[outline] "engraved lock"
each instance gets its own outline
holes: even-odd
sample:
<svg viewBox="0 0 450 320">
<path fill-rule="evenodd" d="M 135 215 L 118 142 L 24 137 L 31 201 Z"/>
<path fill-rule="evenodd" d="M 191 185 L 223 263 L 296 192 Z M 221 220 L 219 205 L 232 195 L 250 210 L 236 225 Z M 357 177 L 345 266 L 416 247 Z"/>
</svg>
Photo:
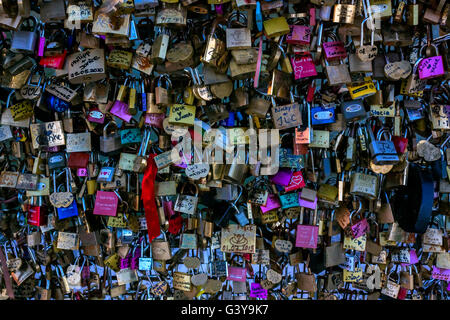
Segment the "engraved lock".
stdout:
<svg viewBox="0 0 450 320">
<path fill-rule="evenodd" d="M 334 23 L 338 23 L 353 24 L 356 14 L 356 5 L 354 4 L 354 0 L 351 1 L 351 4 L 341 4 L 342 0 L 338 0 L 338 3 L 334 5 L 333 20 Z"/>
<path fill-rule="evenodd" d="M 379 129 L 377 136 L 377 140 L 374 139 L 374 135 L 371 129 L 367 126 L 366 128 L 369 133 L 370 138 L 369 149 L 370 154 L 373 161 L 376 165 L 383 165 L 396 164 L 399 160 L 399 158 L 394 144 L 391 140 L 391 136 L 390 132 L 385 129 Z M 390 140 L 380 140 L 382 136 L 383 137 Z"/>
<path fill-rule="evenodd" d="M 379 184 L 378 177 L 374 175 L 371 175 L 359 172 L 354 172 L 351 177 L 350 194 L 360 196 L 372 200 L 376 199 L 378 196 L 379 188 Z"/>
<path fill-rule="evenodd" d="M 232 28 L 233 21 L 243 17 L 244 21 L 244 24 L 247 24 L 247 18 L 238 11 L 228 16 L 228 26 L 226 30 L 226 48 L 229 50 L 243 49 L 247 49 L 251 48 L 252 44 L 251 33 L 250 29 L 248 27 Z"/>
<path fill-rule="evenodd" d="M 207 39 L 206 47 L 203 56 L 199 58 L 201 62 L 214 68 L 218 70 L 223 70 L 227 66 L 226 61 L 227 54 L 226 47 L 226 43 L 217 36 L 216 31 L 219 24 L 225 24 L 226 22 L 225 17 L 217 17 L 214 21 Z"/>
<path fill-rule="evenodd" d="M 14 52 L 22 52 L 30 54 L 33 54 L 34 52 L 38 36 L 37 32 L 36 32 L 39 24 L 37 19 L 34 17 L 29 17 L 22 22 L 20 30 L 21 30 L 26 22 L 30 23 L 30 20 L 34 25 L 26 27 L 29 29 L 32 29 L 27 31 L 23 30 L 14 31 L 11 41 L 11 50 Z"/>
</svg>

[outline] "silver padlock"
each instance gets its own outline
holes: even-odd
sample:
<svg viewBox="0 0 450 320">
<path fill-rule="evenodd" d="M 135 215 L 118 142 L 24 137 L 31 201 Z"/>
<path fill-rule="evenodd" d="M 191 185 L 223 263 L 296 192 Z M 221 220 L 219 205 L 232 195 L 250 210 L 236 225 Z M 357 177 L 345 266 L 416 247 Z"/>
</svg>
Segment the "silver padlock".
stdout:
<svg viewBox="0 0 450 320">
<path fill-rule="evenodd" d="M 32 29 L 27 31 L 23 30 L 14 31 L 11 42 L 11 51 L 15 52 L 34 53 L 35 48 L 38 35 L 36 32 L 39 24 L 37 19 L 31 16 L 24 20 L 21 25 L 20 29 L 23 29 L 24 23 L 32 21 L 34 26 L 27 28 Z"/>
</svg>

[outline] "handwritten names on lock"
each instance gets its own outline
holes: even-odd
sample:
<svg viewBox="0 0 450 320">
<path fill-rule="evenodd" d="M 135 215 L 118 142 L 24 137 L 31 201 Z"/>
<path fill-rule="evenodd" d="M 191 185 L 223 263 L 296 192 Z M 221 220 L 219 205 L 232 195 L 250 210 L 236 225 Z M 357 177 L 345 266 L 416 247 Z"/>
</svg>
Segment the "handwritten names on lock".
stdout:
<svg viewBox="0 0 450 320">
<path fill-rule="evenodd" d="M 188 165 L 185 170 L 186 175 L 191 179 L 196 180 L 206 177 L 208 175 L 210 168 L 209 164 L 205 163 L 195 163 L 197 164 Z"/>
<path fill-rule="evenodd" d="M 12 115 L 14 121 L 18 121 L 26 119 L 31 117 L 34 113 L 33 106 L 30 100 L 25 100 L 21 102 L 16 104 L 15 104 L 10 107 Z"/>
<path fill-rule="evenodd" d="M 190 291 L 191 289 L 191 283 L 190 279 L 191 277 L 189 274 L 180 272 L 174 272 L 173 275 L 173 287 L 176 289 L 184 291 Z"/>
<path fill-rule="evenodd" d="M 52 84 L 48 84 L 45 88 L 45 91 L 66 102 L 70 102 L 77 96 L 77 92 L 65 86 L 62 86 L 55 83 L 50 83 Z"/>
<path fill-rule="evenodd" d="M 333 41 L 335 42 L 327 42 L 323 43 L 323 46 L 327 60 L 331 60 L 342 59 L 346 57 L 347 56 L 347 52 L 344 46 L 343 42 L 337 41 Z"/>
<path fill-rule="evenodd" d="M 268 294 L 268 290 L 263 288 L 260 283 L 251 283 L 250 288 L 250 297 L 253 298 L 267 299 Z"/>
<path fill-rule="evenodd" d="M 240 48 L 240 49 L 249 47 L 250 49 L 251 45 L 251 33 L 250 29 L 246 28 L 227 28 L 226 31 L 226 42 L 227 48 Z"/>
<path fill-rule="evenodd" d="M 156 19 L 156 25 L 168 25 L 172 24 L 181 25 L 186 25 L 186 15 L 183 15 L 183 11 L 179 11 L 174 9 L 170 9 L 166 8 L 167 9 L 160 10 L 158 11 Z"/>
<path fill-rule="evenodd" d="M 443 245 L 443 231 L 440 229 L 431 228 L 427 228 L 427 229 L 423 237 L 423 243 L 429 244 L 432 245 L 436 245 L 440 246 Z"/>
<path fill-rule="evenodd" d="M 111 51 L 108 57 L 107 64 L 109 67 L 127 70 L 130 68 L 131 63 L 133 54 L 131 52 L 122 50 L 114 50 L 112 51 Z"/>
<path fill-rule="evenodd" d="M 443 60 L 442 56 L 434 56 L 432 57 L 426 58 L 421 61 L 418 66 L 418 71 L 420 80 L 421 79 L 427 79 L 440 76 L 444 74 L 444 71 Z"/>
<path fill-rule="evenodd" d="M 288 240 L 278 239 L 275 242 L 274 247 L 275 245 L 276 250 L 282 253 L 290 253 L 293 247 L 293 246 L 292 242 Z"/>
<path fill-rule="evenodd" d="M 363 281 L 363 273 L 361 268 L 355 268 L 355 270 L 354 271 L 350 271 L 345 269 L 343 271 L 343 281 L 346 282 L 358 283 Z"/>
<path fill-rule="evenodd" d="M 362 46 L 357 48 L 356 53 L 359 59 L 364 62 L 368 62 L 373 60 L 376 56 L 378 52 L 378 48 L 375 46 Z"/>
<path fill-rule="evenodd" d="M 192 125 L 194 124 L 195 114 L 196 108 L 195 106 L 178 104 L 175 104 L 170 107 L 169 123 L 175 124 Z"/>
<path fill-rule="evenodd" d="M 247 225 L 243 227 L 236 225 L 230 225 L 226 228 L 223 228 L 221 234 L 221 251 L 226 252 L 243 253 L 247 253 L 251 254 L 255 253 L 256 243 L 256 225 Z"/>
<path fill-rule="evenodd" d="M 395 250 L 391 255 L 391 261 L 397 263 L 404 263 L 409 264 L 410 262 L 410 253 L 408 249 L 402 249 L 398 250 Z"/>
<path fill-rule="evenodd" d="M 58 146 L 65 145 L 65 139 L 64 134 L 62 129 L 62 125 L 61 121 L 54 121 L 52 122 L 38 123 L 30 125 L 30 129 L 33 147 L 34 149 L 38 149 L 38 148 L 43 146 L 52 147 Z"/>
<path fill-rule="evenodd" d="M 74 4 L 70 4 L 67 8 L 68 18 L 66 19 L 70 22 L 75 21 L 88 22 L 92 22 L 93 20 L 93 11 L 91 7 L 85 2 L 81 2 Z"/>
<path fill-rule="evenodd" d="M 286 209 L 299 206 L 298 195 L 298 193 L 289 193 L 280 196 L 281 205 L 283 209 Z"/>
<path fill-rule="evenodd" d="M 179 195 L 176 201 L 174 206 L 174 210 L 177 211 L 188 214 L 194 214 L 197 206 L 198 198 L 195 196 L 183 195 Z"/>
<path fill-rule="evenodd" d="M 168 166 L 173 163 L 178 163 L 181 159 L 178 152 L 174 149 L 173 150 L 162 153 L 154 157 L 154 160 L 156 165 L 158 169 L 162 169 Z"/>
<path fill-rule="evenodd" d="M 352 237 L 346 236 L 344 239 L 344 249 L 349 250 L 361 251 L 365 251 L 367 237 L 365 233 L 364 235 L 358 238 L 353 239 Z"/>
<path fill-rule="evenodd" d="M 351 228 L 352 237 L 354 238 L 358 238 L 365 234 L 369 231 L 369 225 L 366 219 L 365 218 L 349 227 Z"/>
<path fill-rule="evenodd" d="M 377 105 L 371 105 L 370 108 L 370 114 L 371 116 L 384 117 L 394 117 L 395 115 L 395 107 L 392 103 L 392 105 L 386 107 Z"/>
<path fill-rule="evenodd" d="M 106 77 L 105 66 L 104 49 L 89 49 L 84 51 L 72 54 L 68 58 L 68 77 L 70 82 L 75 84 L 98 81 Z"/>
<path fill-rule="evenodd" d="M 117 195 L 113 192 L 103 191 L 97 191 L 96 196 L 94 209 L 93 214 L 95 215 L 116 216 L 117 213 L 118 199 Z"/>
<path fill-rule="evenodd" d="M 300 106 L 297 104 L 289 104 L 291 105 L 277 106 L 272 107 L 272 114 L 274 121 L 275 128 L 280 129 L 280 130 L 295 127 L 302 125 L 302 120 L 300 112 Z"/>
</svg>

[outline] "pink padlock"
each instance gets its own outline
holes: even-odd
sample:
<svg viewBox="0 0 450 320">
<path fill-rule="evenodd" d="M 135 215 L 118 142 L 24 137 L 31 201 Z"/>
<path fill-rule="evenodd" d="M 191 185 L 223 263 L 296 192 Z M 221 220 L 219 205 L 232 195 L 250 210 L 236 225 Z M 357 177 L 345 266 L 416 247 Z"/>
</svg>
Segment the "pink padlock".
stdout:
<svg viewBox="0 0 450 320">
<path fill-rule="evenodd" d="M 145 115 L 145 123 L 158 128 L 162 129 L 163 127 L 163 122 L 165 118 L 165 114 L 161 113 L 150 113 Z"/>
<path fill-rule="evenodd" d="M 175 214 L 175 213 L 173 209 L 173 201 L 163 201 L 163 205 L 164 211 L 167 217 L 169 217 L 169 218 Z"/>
<path fill-rule="evenodd" d="M 87 169 L 85 168 L 78 168 L 77 171 L 77 176 L 80 177 L 86 177 L 87 175 Z"/>
<path fill-rule="evenodd" d="M 238 267 L 228 266 L 228 275 L 226 280 L 230 280 L 234 281 L 245 282 L 246 280 L 246 269 L 244 268 Z"/>
<path fill-rule="evenodd" d="M 281 207 L 281 204 L 276 194 L 269 193 L 267 200 L 266 206 L 260 206 L 261 211 L 264 213 L 265 213 L 272 210 L 277 209 Z"/>
<path fill-rule="evenodd" d="M 88 113 L 87 116 L 87 120 L 91 122 L 102 124 L 104 123 L 105 119 L 105 115 L 97 108 L 91 108 Z"/>
<path fill-rule="evenodd" d="M 296 80 L 309 77 L 316 76 L 317 76 L 317 73 L 315 65 L 310 53 L 304 53 L 302 54 L 297 54 L 291 57 L 291 64 L 293 68 L 295 81 Z"/>
<path fill-rule="evenodd" d="M 115 216 L 117 215 L 118 199 L 118 198 L 115 192 L 105 191 L 99 191 L 101 190 L 97 191 L 93 213 L 94 215 Z"/>
<path fill-rule="evenodd" d="M 116 100 L 113 105 L 109 112 L 115 116 L 119 118 L 128 123 L 129 123 L 132 117 L 131 115 L 127 113 L 128 107 L 128 105 L 122 101 Z"/>
<path fill-rule="evenodd" d="M 288 186 L 291 180 L 293 173 L 290 169 L 286 168 L 281 168 L 275 175 L 270 178 L 271 182 L 272 182 L 275 184 L 283 186 Z"/>
<path fill-rule="evenodd" d="M 450 269 L 447 269 L 439 268 L 435 266 L 433 266 L 432 273 L 432 278 L 435 279 L 439 280 L 450 281 Z"/>
<path fill-rule="evenodd" d="M 291 27 L 290 25 L 291 31 L 291 33 L 286 36 L 286 42 L 290 44 L 299 45 L 309 45 L 310 43 L 311 28 L 309 26 L 301 25 L 292 25 Z"/>
<path fill-rule="evenodd" d="M 124 258 L 120 258 L 119 265 L 120 265 L 120 269 L 125 269 L 130 267 L 130 264 L 131 254 L 129 254 Z"/>
<path fill-rule="evenodd" d="M 317 248 L 318 238 L 318 226 L 308 225 L 298 225 L 297 227 L 296 240 L 296 247 L 306 248 L 310 248 L 314 249 Z"/>
<path fill-rule="evenodd" d="M 352 238 L 355 239 L 359 238 L 360 237 L 369 231 L 369 225 L 366 219 L 364 217 L 363 219 L 354 224 L 350 226 L 352 234 Z"/>
<path fill-rule="evenodd" d="M 423 80 L 430 79 L 439 77 L 444 75 L 445 74 L 442 56 L 432 56 L 434 57 L 425 58 L 421 60 L 418 66 L 419 79 Z"/>
<path fill-rule="evenodd" d="M 327 42 L 323 43 L 324 55 L 326 60 L 330 61 L 337 60 L 341 60 L 346 58 L 347 56 L 347 50 L 346 50 L 343 42 L 339 41 L 330 41 L 332 42 Z"/>
</svg>

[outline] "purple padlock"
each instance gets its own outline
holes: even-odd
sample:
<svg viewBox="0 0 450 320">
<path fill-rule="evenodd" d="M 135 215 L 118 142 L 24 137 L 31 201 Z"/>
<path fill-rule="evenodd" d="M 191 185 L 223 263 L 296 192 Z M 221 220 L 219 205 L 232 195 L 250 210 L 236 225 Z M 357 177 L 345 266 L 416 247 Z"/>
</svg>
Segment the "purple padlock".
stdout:
<svg viewBox="0 0 450 320">
<path fill-rule="evenodd" d="M 120 269 L 125 269 L 130 267 L 131 254 L 129 254 L 124 258 L 120 258 Z"/>
<path fill-rule="evenodd" d="M 115 116 L 119 118 L 128 123 L 129 123 L 132 117 L 131 115 L 127 113 L 128 107 L 128 105 L 122 101 L 116 100 L 113 105 L 109 112 Z"/>
<path fill-rule="evenodd" d="M 141 251 L 135 249 L 132 258 L 130 259 L 131 261 L 130 268 L 133 270 L 137 270 L 139 266 L 139 259 L 141 255 Z"/>
<path fill-rule="evenodd" d="M 418 67 L 419 79 L 424 80 L 439 77 L 444 75 L 445 74 L 442 56 L 431 56 L 433 57 L 425 58 L 419 63 Z"/>
<path fill-rule="evenodd" d="M 314 202 L 309 201 L 301 198 L 301 192 L 299 192 L 299 203 L 300 207 L 303 207 L 314 210 L 317 208 L 317 204 L 318 198 L 316 197 Z"/>
<path fill-rule="evenodd" d="M 218 15 L 222 15 L 224 14 L 223 5 L 224 4 L 215 4 L 215 10 L 217 14 Z"/>
<path fill-rule="evenodd" d="M 270 178 L 271 182 L 272 182 L 275 184 L 283 186 L 288 186 L 291 180 L 293 173 L 291 169 L 285 168 L 281 168 L 275 175 Z"/>
<path fill-rule="evenodd" d="M 265 213 L 272 210 L 277 209 L 281 207 L 281 204 L 276 194 L 269 194 L 267 200 L 266 206 L 260 206 L 261 211 L 264 213 Z"/>
<path fill-rule="evenodd" d="M 365 218 L 350 226 L 352 234 L 352 239 L 356 239 L 360 237 L 369 231 L 369 225 L 366 219 Z"/>
<path fill-rule="evenodd" d="M 252 298 L 256 298 L 267 299 L 268 293 L 267 289 L 264 289 L 261 285 L 260 283 L 251 283 L 250 286 L 250 297 Z"/>
<path fill-rule="evenodd" d="M 163 122 L 165 118 L 165 114 L 159 113 L 150 113 L 145 115 L 145 123 L 158 128 L 162 129 L 163 127 Z"/>
</svg>

